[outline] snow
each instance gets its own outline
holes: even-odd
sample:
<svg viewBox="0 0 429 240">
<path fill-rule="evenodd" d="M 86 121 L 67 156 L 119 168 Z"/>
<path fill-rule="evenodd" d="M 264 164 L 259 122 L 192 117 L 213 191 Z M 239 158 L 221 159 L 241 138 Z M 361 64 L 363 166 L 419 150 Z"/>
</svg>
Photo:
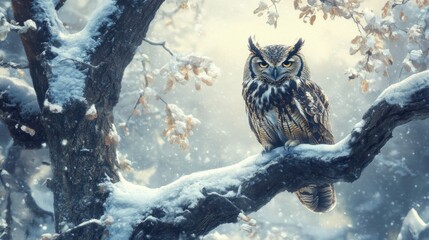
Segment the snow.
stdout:
<svg viewBox="0 0 429 240">
<path fill-rule="evenodd" d="M 50 103 L 46 98 L 44 102 L 44 107 L 48 108 L 49 110 L 50 111 L 54 113 L 61 113 L 63 110 L 62 106 L 57 104 Z"/>
<path fill-rule="evenodd" d="M 416 91 L 421 90 L 425 88 L 429 88 L 429 69 L 412 75 L 409 77 L 391 86 L 384 90 L 376 100 L 373 105 L 375 105 L 384 100 L 388 103 L 394 105 L 400 105 L 401 107 L 408 103 L 411 99 L 411 97 Z"/>
<path fill-rule="evenodd" d="M 24 26 L 19 30 L 19 33 L 24 33 L 29 30 L 37 30 L 37 28 L 36 24 L 33 20 L 29 19 L 24 22 Z"/>
<path fill-rule="evenodd" d="M 5 15 L 1 12 L 0 13 L 0 41 L 4 41 L 7 37 L 9 32 L 12 30 L 17 30 L 19 34 L 20 33 L 24 33 L 28 31 L 29 30 L 35 30 L 38 28 L 37 27 L 34 21 L 30 19 L 25 21 L 23 26 L 21 26 L 9 23 L 7 20 Z"/>
<path fill-rule="evenodd" d="M 21 112 L 23 115 L 35 113 L 39 113 L 40 111 L 36 98 L 36 96 L 33 88 L 24 81 L 20 79 L 11 77 L 1 76 L 0 79 L 0 99 L 5 92 L 9 97 L 12 104 L 19 105 L 21 106 Z"/>
<path fill-rule="evenodd" d="M 97 116 L 97 112 L 96 108 L 94 104 L 92 104 L 88 109 L 85 114 L 85 116 L 88 120 L 92 120 L 96 118 Z"/>
<path fill-rule="evenodd" d="M 7 37 L 7 36 L 10 31 L 10 24 L 7 22 L 6 17 L 3 13 L 0 12 L 0 41 L 4 41 Z"/>
<path fill-rule="evenodd" d="M 109 138 L 110 140 L 111 138 L 112 143 L 117 144 L 120 142 L 121 138 L 117 132 L 116 128 L 114 124 L 113 123 L 108 134 Z"/>
<path fill-rule="evenodd" d="M 113 20 L 105 17 L 118 10 L 112 0 L 102 1 L 94 12 L 91 19 L 82 31 L 72 34 L 67 33 L 63 31 L 58 32 L 58 40 L 62 43 L 59 48 L 52 46 L 52 51 L 58 55 L 51 63 L 53 76 L 49 84 L 50 101 L 61 106 L 72 100 L 85 101 L 84 94 L 86 76 L 79 68 L 87 68 L 89 72 L 93 70 L 98 66 L 91 66 L 89 63 L 89 53 L 93 51 L 99 44 L 98 37 L 101 33 L 96 31 L 102 24 L 108 24 Z"/>
<path fill-rule="evenodd" d="M 238 186 L 243 179 L 256 172 L 259 169 L 255 163 L 268 158 L 257 155 L 248 158 L 237 164 L 222 168 L 199 172 L 182 177 L 170 184 L 157 188 L 150 188 L 133 184 L 127 181 L 121 177 L 121 181 L 115 184 L 107 183 L 111 193 L 105 205 L 106 209 L 104 218 L 112 218 L 116 220 L 109 226 L 110 239 L 128 239 L 132 231 L 132 226 L 141 221 L 143 216 L 140 213 L 157 206 L 159 209 L 165 209 L 167 213 L 182 213 L 184 208 L 191 208 L 197 204 L 199 199 L 204 197 L 202 190 L 204 188 L 210 191 L 222 191 L 231 186 Z M 165 218 L 169 218 L 176 217 L 166 215 Z"/>
<path fill-rule="evenodd" d="M 316 158 L 322 156 L 321 160 L 328 161 L 334 158 L 346 156 L 350 153 L 349 141 L 351 140 L 351 135 L 348 135 L 340 141 L 335 144 L 331 145 L 325 144 L 312 145 L 308 144 L 301 144 L 295 147 L 290 149 L 291 153 L 306 158 Z"/>
<path fill-rule="evenodd" d="M 203 190 L 216 193 L 223 192 L 227 196 L 235 196 L 240 195 L 240 184 L 246 179 L 253 176 L 256 172 L 261 171 L 276 160 L 271 160 L 288 154 L 296 154 L 302 157 L 308 157 L 325 155 L 324 159 L 328 160 L 331 158 L 345 155 L 349 153 L 348 143 L 350 135 L 335 145 L 314 145 L 302 144 L 285 151 L 283 146 L 265 154 L 252 156 L 236 164 L 221 168 L 193 173 L 182 177 L 175 181 L 167 185 L 157 188 L 150 188 L 133 184 L 120 177 L 119 183 L 106 183 L 107 188 L 110 190 L 110 195 L 105 204 L 105 214 L 102 218 L 114 219 L 111 225 L 108 226 L 110 235 L 110 239 L 125 239 L 129 238 L 134 226 L 139 223 L 142 219 L 154 216 L 143 216 L 142 213 L 154 208 L 163 209 L 167 214 L 164 218 L 176 221 L 181 221 L 168 213 L 181 213 L 184 209 L 193 207 L 197 205 L 198 201 L 204 197 Z M 229 189 L 238 189 L 237 192 L 227 191 Z M 239 219 L 247 218 L 240 214 Z"/>
<path fill-rule="evenodd" d="M 412 208 L 408 213 L 404 220 L 402 225 L 400 234 L 399 234 L 397 239 L 400 240 L 424 239 L 426 239 L 427 235 L 421 236 L 421 235 L 424 230 L 426 234 L 428 228 L 428 224 L 425 223 L 420 217 L 414 208 Z"/>
<path fill-rule="evenodd" d="M 35 131 L 35 130 L 27 126 L 23 125 L 21 125 L 20 129 L 24 132 L 30 135 L 30 136 L 34 136 L 36 132 Z"/>
</svg>

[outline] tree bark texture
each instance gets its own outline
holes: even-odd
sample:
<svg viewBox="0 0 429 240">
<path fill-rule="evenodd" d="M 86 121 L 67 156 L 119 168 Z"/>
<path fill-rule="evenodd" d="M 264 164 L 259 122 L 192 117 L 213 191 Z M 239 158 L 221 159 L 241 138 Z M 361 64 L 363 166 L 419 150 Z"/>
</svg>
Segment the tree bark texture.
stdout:
<svg viewBox="0 0 429 240">
<path fill-rule="evenodd" d="M 113 182 L 118 181 L 116 169 L 116 143 L 111 135 L 114 131 L 112 110 L 118 100 L 123 72 L 133 57 L 137 48 L 141 43 L 156 12 L 164 0 L 135 1 L 129 0 L 119 0 L 110 2 L 110 11 L 103 11 L 88 22 L 89 34 L 75 41 L 95 42 L 94 46 L 88 46 L 74 56 L 62 57 L 61 52 L 71 50 L 60 35 L 68 34 L 56 14 L 54 3 L 49 1 L 12 0 L 15 21 L 21 23 L 28 19 L 35 21 L 38 28 L 37 31 L 29 31 L 21 36 L 29 64 L 30 72 L 41 113 L 41 121 L 49 148 L 53 174 L 53 178 L 49 185 L 54 194 L 55 223 L 57 232 L 63 232 L 85 221 L 100 217 L 103 213 L 103 204 L 107 196 L 106 192 L 100 190 L 99 184 L 109 180 Z M 75 81 L 84 81 L 83 99 L 72 97 L 64 103 L 57 103 L 54 83 L 66 72 L 80 72 L 82 78 Z M 89 119 L 84 115 L 92 104 L 97 110 L 97 117 Z M 61 109 L 54 110 L 50 109 L 49 103 L 60 105 Z M 88 236 L 82 239 L 93 239 Z M 82 54 L 88 56 L 82 58 Z"/>
</svg>

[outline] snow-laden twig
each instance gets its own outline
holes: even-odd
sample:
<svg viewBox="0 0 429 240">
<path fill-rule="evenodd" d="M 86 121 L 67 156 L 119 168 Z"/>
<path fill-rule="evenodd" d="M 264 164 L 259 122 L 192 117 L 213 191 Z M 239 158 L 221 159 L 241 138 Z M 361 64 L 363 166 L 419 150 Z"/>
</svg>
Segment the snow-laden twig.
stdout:
<svg viewBox="0 0 429 240">
<path fill-rule="evenodd" d="M 358 179 L 363 171 L 373 160 L 385 143 L 390 139 L 395 128 L 410 121 L 429 118 L 429 70 L 412 76 L 388 88 L 377 100 L 364 115 L 362 120 L 355 125 L 350 135 L 334 145 L 313 145 L 303 144 L 290 149 L 278 148 L 268 153 L 251 157 L 232 166 L 195 173 L 181 178 L 161 188 L 155 189 L 134 185 L 123 180 L 115 184 L 108 184 L 111 194 L 106 204 L 106 214 L 116 220 L 108 228 L 113 237 L 125 238 L 138 239 L 149 234 L 152 239 L 173 239 L 193 237 L 207 234 L 211 230 L 223 223 L 236 222 L 238 215 L 242 212 L 246 214 L 256 211 L 267 203 L 277 194 L 286 190 L 292 192 L 310 184 L 322 184 L 340 182 L 352 182 Z"/>
</svg>

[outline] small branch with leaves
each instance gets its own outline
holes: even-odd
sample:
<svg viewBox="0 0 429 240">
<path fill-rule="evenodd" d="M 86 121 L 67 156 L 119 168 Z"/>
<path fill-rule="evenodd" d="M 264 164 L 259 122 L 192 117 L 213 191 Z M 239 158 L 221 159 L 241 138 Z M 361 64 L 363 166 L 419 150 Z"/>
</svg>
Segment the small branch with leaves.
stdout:
<svg viewBox="0 0 429 240">
<path fill-rule="evenodd" d="M 183 149 L 187 149 L 189 146 L 188 136 L 192 135 L 192 130 L 201 123 L 191 115 L 187 115 L 176 105 L 168 103 L 158 92 L 154 86 L 154 77 L 165 79 L 166 83 L 164 87 L 164 94 L 171 92 L 178 83 L 185 85 L 191 80 L 195 80 L 195 89 L 200 90 L 203 84 L 211 87 L 219 74 L 219 70 L 209 58 L 194 55 L 178 56 L 168 47 L 165 41 L 157 42 L 148 39 L 144 39 L 142 40 L 153 46 L 160 46 L 172 57 L 169 63 L 165 65 L 158 70 L 153 70 L 148 56 L 143 53 L 140 58 L 142 69 L 141 73 L 142 77 L 142 84 L 139 96 L 134 105 L 130 114 L 125 122 L 119 125 L 124 131 L 125 135 L 129 135 L 129 123 L 132 116 L 142 114 L 137 108 L 141 105 L 146 112 L 150 112 L 152 108 L 149 103 L 152 98 L 159 100 L 165 104 L 165 121 L 167 126 L 164 131 L 164 135 L 167 139 L 169 143 L 178 145 Z"/>
<path fill-rule="evenodd" d="M 279 14 L 278 10 L 277 5 L 280 1 L 281 0 L 269 0 L 270 4 L 265 1 L 260 1 L 258 7 L 252 12 L 255 14 L 259 17 L 266 15 L 267 17 L 267 24 L 274 26 L 274 28 L 276 28 L 278 23 Z"/>
</svg>

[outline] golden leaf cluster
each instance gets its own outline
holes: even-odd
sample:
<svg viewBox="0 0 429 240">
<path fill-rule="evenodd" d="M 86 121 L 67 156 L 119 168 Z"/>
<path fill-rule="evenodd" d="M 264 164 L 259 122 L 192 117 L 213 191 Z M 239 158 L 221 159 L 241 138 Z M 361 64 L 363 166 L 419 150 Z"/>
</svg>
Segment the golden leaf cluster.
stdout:
<svg viewBox="0 0 429 240">
<path fill-rule="evenodd" d="M 212 86 L 219 74 L 219 70 L 212 61 L 212 60 L 206 57 L 202 57 L 194 55 L 187 55 L 189 56 L 175 58 L 167 65 L 161 68 L 160 74 L 166 78 L 166 83 L 164 89 L 164 93 L 167 93 L 174 89 L 177 83 L 182 84 L 186 84 L 191 81 L 195 82 L 194 83 L 195 90 L 200 90 L 203 84 L 207 86 Z"/>
<path fill-rule="evenodd" d="M 191 115 L 187 115 L 176 105 L 172 104 L 168 104 L 165 109 L 166 113 L 166 118 L 165 120 L 167 124 L 164 134 L 170 144 L 176 144 L 180 146 L 184 150 L 189 148 L 189 142 L 188 137 L 193 134 L 193 129 L 199 125 L 200 121 Z"/>
</svg>

